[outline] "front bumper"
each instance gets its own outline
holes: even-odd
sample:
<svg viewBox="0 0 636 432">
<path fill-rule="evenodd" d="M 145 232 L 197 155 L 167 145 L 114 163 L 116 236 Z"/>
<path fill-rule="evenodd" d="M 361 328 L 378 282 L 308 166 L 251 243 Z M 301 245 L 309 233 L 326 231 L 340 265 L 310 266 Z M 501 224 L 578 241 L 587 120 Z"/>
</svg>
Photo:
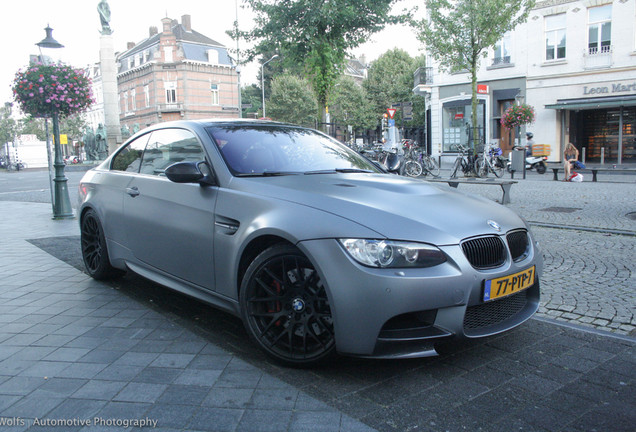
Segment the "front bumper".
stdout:
<svg viewBox="0 0 636 432">
<path fill-rule="evenodd" d="M 364 267 L 353 260 L 334 239 L 303 241 L 298 245 L 313 262 L 326 286 L 333 316 L 337 351 L 343 354 L 379 358 L 409 358 L 435 355 L 434 344 L 442 339 L 483 337 L 509 330 L 530 318 L 538 308 L 540 291 L 539 276 L 542 271 L 542 258 L 534 245 L 526 258 L 518 263 L 509 258 L 497 269 L 477 270 L 472 267 L 458 245 L 441 247 L 449 261 L 435 267 L 419 269 L 381 269 Z M 483 303 L 483 281 L 512 274 L 528 268 L 533 265 L 537 266 L 534 286 L 511 296 Z"/>
</svg>

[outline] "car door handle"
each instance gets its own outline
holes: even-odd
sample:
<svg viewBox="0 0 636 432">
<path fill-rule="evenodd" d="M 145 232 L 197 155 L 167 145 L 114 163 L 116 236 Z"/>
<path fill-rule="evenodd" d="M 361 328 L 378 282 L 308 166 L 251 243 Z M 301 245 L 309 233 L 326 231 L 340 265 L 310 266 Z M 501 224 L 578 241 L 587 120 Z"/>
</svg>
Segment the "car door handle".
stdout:
<svg viewBox="0 0 636 432">
<path fill-rule="evenodd" d="M 135 197 L 139 195 L 140 193 L 137 187 L 133 187 L 129 188 L 126 188 L 126 193 L 132 197 Z"/>
</svg>

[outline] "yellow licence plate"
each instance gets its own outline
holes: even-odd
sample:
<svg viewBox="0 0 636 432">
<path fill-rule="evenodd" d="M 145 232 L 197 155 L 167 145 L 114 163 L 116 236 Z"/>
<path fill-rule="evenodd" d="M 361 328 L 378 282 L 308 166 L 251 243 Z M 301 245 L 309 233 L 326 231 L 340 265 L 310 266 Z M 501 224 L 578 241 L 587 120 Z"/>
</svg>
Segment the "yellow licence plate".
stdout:
<svg viewBox="0 0 636 432">
<path fill-rule="evenodd" d="M 485 302 L 493 300 L 519 292 L 528 288 L 534 284 L 535 274 L 535 265 L 525 270 L 511 275 L 490 280 L 486 280 L 485 283 L 483 301 Z"/>
</svg>

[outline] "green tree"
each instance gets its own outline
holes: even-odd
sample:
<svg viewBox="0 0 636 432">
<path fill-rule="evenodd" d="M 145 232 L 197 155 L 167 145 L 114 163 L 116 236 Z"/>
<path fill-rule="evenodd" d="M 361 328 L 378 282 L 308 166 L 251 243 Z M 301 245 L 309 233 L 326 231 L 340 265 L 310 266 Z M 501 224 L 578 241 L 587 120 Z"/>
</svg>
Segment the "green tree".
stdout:
<svg viewBox="0 0 636 432">
<path fill-rule="evenodd" d="M 332 121 L 354 127 L 354 131 L 360 130 L 373 129 L 377 126 L 379 118 L 374 111 L 370 103 L 365 89 L 359 85 L 349 76 L 342 75 L 337 82 L 329 99 L 330 112 Z"/>
<path fill-rule="evenodd" d="M 256 115 L 257 117 L 259 112 L 262 112 L 262 96 L 261 89 L 254 84 L 250 85 L 245 87 L 242 87 L 241 92 L 242 100 L 242 104 L 247 104 L 252 105 L 251 108 L 245 108 L 243 111 L 244 117 L 250 118 Z"/>
<path fill-rule="evenodd" d="M 405 51 L 401 49 L 395 48 L 384 53 L 370 65 L 368 72 L 368 77 L 363 83 L 363 85 L 369 95 L 372 102 L 374 110 L 377 116 L 382 116 L 393 103 L 403 102 L 407 102 L 415 100 L 412 90 L 413 88 L 413 74 L 418 67 L 425 65 L 423 57 L 413 58 Z"/>
<path fill-rule="evenodd" d="M 272 84 L 272 91 L 270 99 L 267 103 L 266 111 L 268 116 L 275 120 L 282 121 L 305 126 L 314 127 L 318 117 L 319 109 L 317 100 L 315 96 L 312 92 L 309 83 L 305 79 L 289 74 L 285 74 L 273 79 Z"/>
<path fill-rule="evenodd" d="M 383 28 L 386 24 L 399 22 L 403 18 L 390 15 L 391 8 L 398 0 L 285 0 L 245 0 L 256 14 L 254 30 L 242 34 L 246 40 L 256 42 L 255 48 L 251 52 L 251 56 L 274 49 L 282 55 L 286 68 L 292 68 L 296 65 L 303 65 L 304 72 L 310 82 L 325 116 L 328 98 L 344 64 L 347 50 L 355 47 L 368 40 L 369 36 Z"/>
<path fill-rule="evenodd" d="M 46 133 L 44 121 L 44 118 L 38 118 L 28 115 L 26 117 L 19 120 L 19 135 L 36 135 L 38 140 L 42 141 L 46 141 Z M 51 125 L 49 122 L 49 133 L 50 131 Z"/>
<path fill-rule="evenodd" d="M 479 136 L 477 126 L 477 74 L 480 58 L 487 54 L 487 49 L 497 43 L 505 34 L 527 19 L 528 14 L 535 4 L 535 0 L 427 0 L 426 5 L 430 17 L 416 23 L 418 31 L 418 38 L 426 44 L 427 50 L 439 63 L 441 67 L 451 72 L 467 71 L 471 74 L 472 90 L 472 112 L 473 148 L 476 152 Z"/>
<path fill-rule="evenodd" d="M 12 113 L 12 104 L 7 102 L 3 107 L 0 107 L 0 147 L 4 146 L 4 144 L 9 142 L 13 142 L 14 138 L 18 133 L 18 125 L 16 121 L 11 117 Z"/>
</svg>

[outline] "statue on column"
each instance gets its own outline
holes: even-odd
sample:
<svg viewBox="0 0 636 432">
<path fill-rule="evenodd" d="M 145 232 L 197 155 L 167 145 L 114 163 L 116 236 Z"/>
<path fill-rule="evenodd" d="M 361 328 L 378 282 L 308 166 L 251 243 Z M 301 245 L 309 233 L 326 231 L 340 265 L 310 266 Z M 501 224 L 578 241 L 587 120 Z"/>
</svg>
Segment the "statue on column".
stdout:
<svg viewBox="0 0 636 432">
<path fill-rule="evenodd" d="M 92 128 L 87 126 L 82 139 L 84 144 L 84 150 L 86 154 L 86 159 L 90 161 L 94 161 L 99 159 L 99 157 L 97 149 L 95 136 L 93 132 Z"/>
<path fill-rule="evenodd" d="M 98 126 L 95 138 L 98 157 L 101 160 L 105 159 L 108 155 L 108 150 L 106 129 L 103 124 L 100 123 Z"/>
<path fill-rule="evenodd" d="M 110 8 L 106 0 L 101 0 L 98 5 L 97 8 L 100 18 L 102 28 L 101 33 L 103 35 L 108 35 L 112 34 L 112 29 L 110 28 L 111 12 Z"/>
</svg>

